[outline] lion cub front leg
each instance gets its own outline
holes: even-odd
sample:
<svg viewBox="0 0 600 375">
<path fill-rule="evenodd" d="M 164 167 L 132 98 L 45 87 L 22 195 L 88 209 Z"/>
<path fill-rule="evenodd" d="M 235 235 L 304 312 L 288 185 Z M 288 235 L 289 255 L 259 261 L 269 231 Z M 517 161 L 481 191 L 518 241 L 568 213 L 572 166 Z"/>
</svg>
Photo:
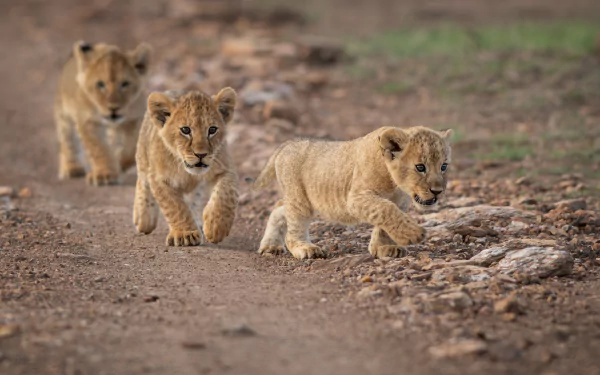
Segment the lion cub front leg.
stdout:
<svg viewBox="0 0 600 375">
<path fill-rule="evenodd" d="M 370 242 L 368 248 L 369 252 L 372 256 L 376 258 L 391 257 L 393 258 L 398 257 L 402 257 L 407 255 L 406 249 L 401 246 L 397 245 L 382 228 L 378 227 L 374 227 L 372 233 Z"/>
<path fill-rule="evenodd" d="M 374 229 L 369 249 L 372 255 L 377 256 L 401 256 L 406 253 L 397 248 L 397 246 L 405 246 L 421 242 L 425 236 L 425 230 L 421 227 L 409 216 L 405 213 L 393 202 L 375 194 L 370 192 L 351 194 L 348 203 L 348 208 L 351 213 L 362 221 L 373 224 L 376 228 Z"/>
<path fill-rule="evenodd" d="M 109 146 L 106 140 L 106 130 L 101 123 L 89 120 L 77 124 L 78 131 L 88 159 L 91 166 L 91 170 L 87 175 L 87 183 L 94 186 L 110 185 L 117 184 L 119 175 L 119 168 L 115 158 L 112 154 Z"/>
<path fill-rule="evenodd" d="M 199 245 L 201 240 L 201 234 L 198 228 L 191 212 L 183 197 L 183 194 L 164 182 L 150 179 L 150 188 L 164 215 L 169 226 L 169 233 L 166 239 L 166 246 L 192 246 Z"/>
<path fill-rule="evenodd" d="M 209 242 L 214 243 L 218 243 L 224 240 L 229 234 L 234 221 L 238 202 L 238 195 L 237 176 L 233 173 L 224 173 L 218 180 L 214 186 L 211 193 L 210 199 L 204 208 L 203 215 L 203 229 L 204 235 Z"/>
<path fill-rule="evenodd" d="M 263 238 L 262 238 L 258 252 L 262 255 L 281 255 L 284 251 L 285 239 L 287 231 L 287 224 L 285 214 L 285 208 L 282 201 L 278 201 L 268 220 Z"/>
<path fill-rule="evenodd" d="M 304 215 L 290 207 L 286 207 L 287 233 L 285 239 L 285 245 L 290 252 L 295 258 L 300 259 L 325 258 L 327 254 L 318 246 L 311 243 L 309 237 L 308 228 L 311 218 L 311 216 Z"/>
</svg>

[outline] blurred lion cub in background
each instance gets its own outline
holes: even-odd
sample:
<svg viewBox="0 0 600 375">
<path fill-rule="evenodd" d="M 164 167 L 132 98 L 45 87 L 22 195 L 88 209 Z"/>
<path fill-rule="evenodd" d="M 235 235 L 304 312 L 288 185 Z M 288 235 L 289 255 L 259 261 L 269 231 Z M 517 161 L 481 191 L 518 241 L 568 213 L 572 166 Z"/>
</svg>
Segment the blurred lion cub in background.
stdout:
<svg viewBox="0 0 600 375">
<path fill-rule="evenodd" d="M 77 42 L 73 47 L 73 55 L 67 62 L 61 75 L 55 106 L 55 118 L 60 146 L 59 171 L 59 179 L 79 177 L 86 175 L 86 171 L 80 159 L 80 145 L 82 145 L 88 162 L 87 182 L 95 186 L 119 183 L 119 174 L 135 164 L 135 148 L 145 104 L 145 97 L 140 95 L 144 88 L 151 57 L 151 47 L 144 42 L 131 51 L 123 52 L 118 47 L 102 43 L 92 44 Z"/>
</svg>

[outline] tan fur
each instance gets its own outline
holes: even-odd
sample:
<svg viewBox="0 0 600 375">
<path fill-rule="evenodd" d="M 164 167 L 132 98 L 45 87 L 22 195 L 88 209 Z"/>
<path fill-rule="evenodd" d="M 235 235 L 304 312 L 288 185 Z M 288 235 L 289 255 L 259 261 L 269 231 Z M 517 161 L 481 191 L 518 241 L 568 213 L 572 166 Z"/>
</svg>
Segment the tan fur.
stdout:
<svg viewBox="0 0 600 375">
<path fill-rule="evenodd" d="M 101 43 L 93 45 L 79 42 L 73 46 L 73 55 L 65 65 L 60 81 L 55 106 L 55 118 L 60 145 L 59 174 L 60 179 L 79 177 L 85 175 L 86 171 L 79 155 L 81 142 L 89 165 L 87 176 L 88 183 L 95 186 L 119 183 L 119 173 L 125 171 L 135 163 L 135 149 L 145 103 L 144 97 L 140 95 L 144 88 L 151 52 L 150 46 L 142 42 L 134 51 L 121 52 L 118 47 Z"/>
<path fill-rule="evenodd" d="M 424 239 L 425 231 L 407 214 L 405 204 L 411 201 L 419 208 L 425 200 L 432 204 L 437 203 L 437 199 L 444 194 L 447 180 L 446 173 L 441 171 L 443 163 L 450 163 L 451 151 L 448 140 L 452 130 L 439 132 L 423 127 L 414 127 L 406 129 L 383 127 L 363 137 L 348 142 L 328 142 L 304 140 L 285 143 L 275 152 L 255 182 L 256 188 L 262 188 L 276 178 L 283 192 L 283 200 L 278 203 L 271 214 L 259 250 L 261 254 L 281 254 L 286 246 L 293 256 L 300 259 L 327 256 L 324 251 L 309 241 L 308 226 L 314 215 L 318 212 L 324 219 L 345 224 L 370 223 L 374 225 L 369 250 L 372 255 L 378 257 L 399 257 L 405 254 L 403 246 L 420 242 Z M 417 172 L 416 164 L 423 164 L 426 168 L 425 172 Z"/>
<path fill-rule="evenodd" d="M 202 237 L 201 228 L 207 240 L 214 243 L 221 242 L 229 233 L 233 223 L 238 200 L 237 176 L 225 142 L 227 126 L 233 115 L 236 102 L 236 92 L 230 88 L 224 88 L 213 98 L 196 90 L 186 93 L 177 92 L 153 93 L 148 98 L 148 107 L 139 136 L 137 158 L 138 177 L 134 205 L 133 220 L 138 232 L 149 234 L 156 228 L 159 206 L 167 221 L 170 231 L 166 240 L 167 245 L 176 246 L 200 245 Z M 214 135 L 208 135 L 212 126 L 218 129 Z M 189 128 L 190 134 L 184 134 L 183 127 Z M 203 209 L 202 217 L 198 214 Z"/>
</svg>

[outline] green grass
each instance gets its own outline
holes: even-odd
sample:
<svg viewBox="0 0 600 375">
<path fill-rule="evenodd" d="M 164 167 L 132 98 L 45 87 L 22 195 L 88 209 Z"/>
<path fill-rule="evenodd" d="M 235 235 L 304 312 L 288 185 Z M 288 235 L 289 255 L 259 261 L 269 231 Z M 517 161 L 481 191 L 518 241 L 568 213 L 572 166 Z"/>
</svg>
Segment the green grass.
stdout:
<svg viewBox="0 0 600 375">
<path fill-rule="evenodd" d="M 481 155 L 483 159 L 490 160 L 515 161 L 520 161 L 524 159 L 529 155 L 533 155 L 534 153 L 533 148 L 528 146 L 519 146 L 515 147 L 508 147 L 504 148 L 496 147 L 489 152 Z"/>
<path fill-rule="evenodd" d="M 398 82 L 390 81 L 384 83 L 377 88 L 378 91 L 383 94 L 405 94 L 413 91 L 414 87 L 411 83 L 405 82 Z"/>
<path fill-rule="evenodd" d="M 480 151 L 475 155 L 478 159 L 489 160 L 514 161 L 520 161 L 530 155 L 534 155 L 535 153 L 534 149 L 530 143 L 527 136 L 523 134 L 497 134 L 490 140 L 489 147 L 484 151 Z"/>
<path fill-rule="evenodd" d="M 504 25 L 484 26 L 476 28 L 468 28 L 450 24 L 440 26 L 433 28 L 407 29 L 391 31 L 375 35 L 365 40 L 350 42 L 349 47 L 350 52 L 359 55 L 384 55 L 392 57 L 419 57 L 436 55 L 453 56 L 461 56 L 478 51 L 545 51 L 566 52 L 578 55 L 588 54 L 593 51 L 595 44 L 595 39 L 600 31 L 600 26 L 589 23 L 568 21 L 544 23 L 539 22 L 521 23 L 514 25 Z"/>
</svg>

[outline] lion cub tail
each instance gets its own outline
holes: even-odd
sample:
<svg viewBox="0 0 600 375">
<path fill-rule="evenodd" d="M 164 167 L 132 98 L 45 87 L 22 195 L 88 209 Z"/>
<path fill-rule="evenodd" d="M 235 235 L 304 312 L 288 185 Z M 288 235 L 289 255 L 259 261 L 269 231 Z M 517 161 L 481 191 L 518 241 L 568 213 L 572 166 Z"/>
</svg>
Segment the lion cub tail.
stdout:
<svg viewBox="0 0 600 375">
<path fill-rule="evenodd" d="M 290 142 L 286 142 L 277 148 L 273 154 L 269 159 L 266 165 L 256 179 L 253 185 L 253 190 L 258 190 L 264 188 L 277 178 L 276 173 L 275 163 L 277 158 L 280 153 Z"/>
</svg>

